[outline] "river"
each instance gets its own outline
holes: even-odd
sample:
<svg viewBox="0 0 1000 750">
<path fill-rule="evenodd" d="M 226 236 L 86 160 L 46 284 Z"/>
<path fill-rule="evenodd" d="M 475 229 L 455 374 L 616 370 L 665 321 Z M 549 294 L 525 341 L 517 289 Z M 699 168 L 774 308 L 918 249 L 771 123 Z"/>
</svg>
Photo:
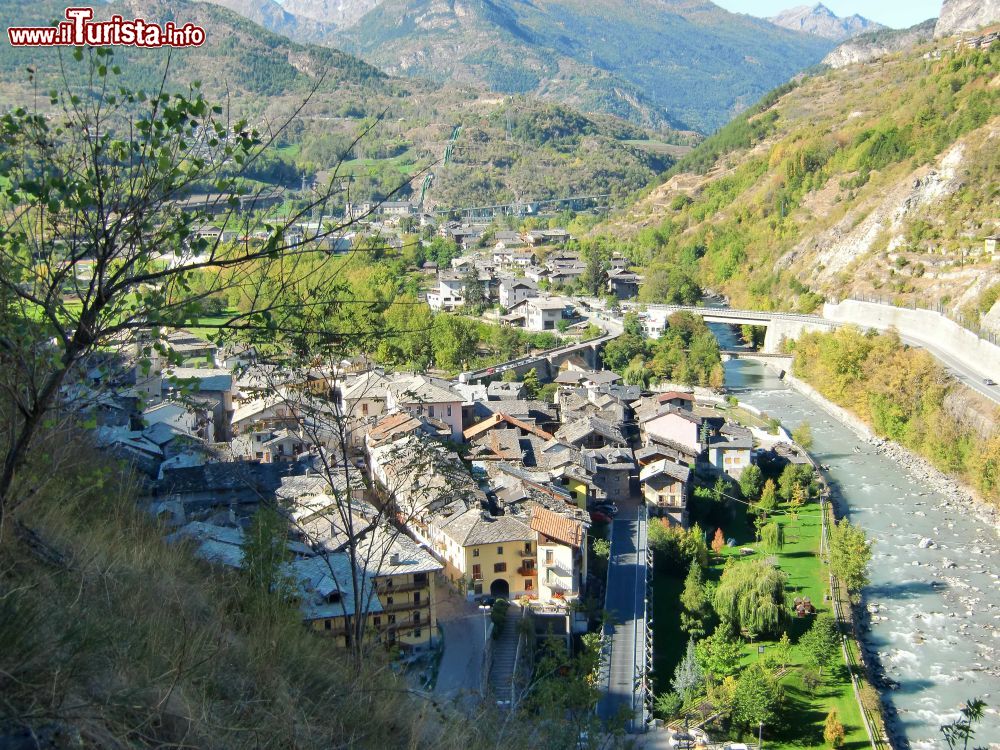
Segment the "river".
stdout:
<svg viewBox="0 0 1000 750">
<path fill-rule="evenodd" d="M 879 608 L 864 645 L 876 652 L 887 676 L 901 685 L 898 689 L 884 692 L 895 746 L 917 750 L 945 747 L 938 727 L 957 717 L 957 709 L 969 698 L 982 697 L 990 707 L 970 746 L 1000 748 L 1000 541 L 992 529 L 967 515 L 939 494 L 928 491 L 892 460 L 879 454 L 815 402 L 784 384 L 772 371 L 754 362 L 732 361 L 726 364 L 726 383 L 740 399 L 777 418 L 790 429 L 807 420 L 814 436 L 813 456 L 828 467 L 831 485 L 849 510 L 851 520 L 863 526 L 874 541 L 870 586 L 865 590 L 865 602 Z M 726 326 L 711 325 L 724 349 L 739 345 L 734 332 Z M 923 549 L 920 541 L 930 539 L 934 545 Z"/>
</svg>

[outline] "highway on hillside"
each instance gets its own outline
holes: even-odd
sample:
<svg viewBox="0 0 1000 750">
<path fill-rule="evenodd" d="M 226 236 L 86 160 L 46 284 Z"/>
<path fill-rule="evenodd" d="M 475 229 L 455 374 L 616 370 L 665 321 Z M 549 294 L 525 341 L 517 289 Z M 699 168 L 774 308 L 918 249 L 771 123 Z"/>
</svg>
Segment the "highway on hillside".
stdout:
<svg viewBox="0 0 1000 750">
<path fill-rule="evenodd" d="M 990 377 L 1000 384 L 1000 373 L 993 373 L 989 375 L 974 369 L 963 362 L 929 344 L 911 337 L 900 336 L 901 340 L 908 345 L 926 350 L 942 363 L 956 380 L 1000 405 L 1000 386 L 989 386 L 984 383 L 985 377 Z"/>
<path fill-rule="evenodd" d="M 956 380 L 996 403 L 1000 405 L 1000 386 L 986 385 L 984 381 L 988 378 L 1000 383 L 1000 373 L 989 373 L 957 359 L 953 356 L 922 340 L 907 336 L 901 336 L 901 340 L 908 345 L 926 350 L 947 368 Z M 588 319 L 612 333 L 621 333 L 623 326 L 623 319 L 605 310 L 593 309 L 581 311 Z M 806 316 L 789 313 L 768 313 L 769 316 L 786 319 L 815 319 L 819 316 Z M 649 305 L 647 309 L 676 309 L 672 306 Z M 595 300 L 586 299 L 589 304 L 602 304 Z M 679 309 L 700 310 L 688 307 Z M 717 317 L 721 314 L 717 311 L 713 311 Z"/>
</svg>

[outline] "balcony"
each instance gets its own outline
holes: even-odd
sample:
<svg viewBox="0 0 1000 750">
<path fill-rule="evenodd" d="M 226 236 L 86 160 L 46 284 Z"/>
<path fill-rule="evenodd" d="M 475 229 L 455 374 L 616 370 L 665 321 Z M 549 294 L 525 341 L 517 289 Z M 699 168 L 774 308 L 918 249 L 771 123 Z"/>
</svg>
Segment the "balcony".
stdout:
<svg viewBox="0 0 1000 750">
<path fill-rule="evenodd" d="M 420 602 L 406 601 L 397 601 L 391 604 L 383 603 L 382 612 L 393 612 L 426 609 L 430 607 L 430 598 L 422 598 Z"/>
<path fill-rule="evenodd" d="M 424 582 L 400 583 L 394 583 L 392 586 L 381 583 L 377 585 L 377 590 L 380 595 L 391 595 L 395 593 L 406 593 L 416 591 L 428 590 L 430 586 L 430 581 L 422 581 Z"/>
<path fill-rule="evenodd" d="M 522 558 L 535 558 L 535 551 L 526 551 L 522 549 L 518 551 L 518 556 Z"/>
<path fill-rule="evenodd" d="M 538 569 L 534 567 L 528 567 L 522 566 L 517 569 L 517 573 L 522 576 L 526 576 L 530 577 L 538 575 Z"/>
</svg>

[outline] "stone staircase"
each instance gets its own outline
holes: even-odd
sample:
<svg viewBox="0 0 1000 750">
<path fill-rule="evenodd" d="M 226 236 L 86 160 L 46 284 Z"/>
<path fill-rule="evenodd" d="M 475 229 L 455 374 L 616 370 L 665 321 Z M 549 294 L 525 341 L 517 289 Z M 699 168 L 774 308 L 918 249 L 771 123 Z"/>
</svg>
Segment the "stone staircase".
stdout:
<svg viewBox="0 0 1000 750">
<path fill-rule="evenodd" d="M 519 640 L 519 625 L 523 616 L 522 608 L 513 602 L 508 610 L 500 637 L 493 642 L 493 652 L 489 678 L 490 690 L 498 704 L 512 702 L 512 682 L 516 665 L 518 640 Z"/>
</svg>

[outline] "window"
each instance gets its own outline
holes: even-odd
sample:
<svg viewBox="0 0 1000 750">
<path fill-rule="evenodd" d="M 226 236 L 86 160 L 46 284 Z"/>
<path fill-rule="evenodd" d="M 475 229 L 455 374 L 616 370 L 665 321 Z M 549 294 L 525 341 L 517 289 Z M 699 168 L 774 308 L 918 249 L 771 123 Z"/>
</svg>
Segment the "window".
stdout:
<svg viewBox="0 0 1000 750">
<path fill-rule="evenodd" d="M 431 418 L 435 417 L 434 416 L 434 406 L 432 405 L 428 407 L 428 413 Z"/>
<path fill-rule="evenodd" d="M 497 555 L 503 555 L 503 548 L 502 546 L 498 546 L 497 549 Z"/>
<path fill-rule="evenodd" d="M 330 619 L 325 619 L 324 624 L 324 629 L 327 630 L 332 630 L 332 620 Z"/>
<path fill-rule="evenodd" d="M 418 611 L 414 611 L 413 614 L 412 618 L 414 623 L 420 623 L 421 619 L 421 613 Z"/>
<path fill-rule="evenodd" d="M 472 552 L 472 557 L 477 558 L 475 557 L 479 557 L 480 553 L 480 551 L 478 548 L 474 548 Z"/>
<path fill-rule="evenodd" d="M 534 569 L 535 563 L 536 562 L 532 559 L 526 559 L 523 564 L 525 569 L 530 570 Z"/>
<path fill-rule="evenodd" d="M 396 623 L 396 615 L 389 615 L 389 624 L 391 625 L 395 625 Z"/>
<path fill-rule="evenodd" d="M 414 584 L 426 584 L 428 581 L 427 573 L 417 573 L 413 575 L 413 580 Z"/>
<path fill-rule="evenodd" d="M 386 602 L 387 600 L 387 605 L 392 605 L 394 602 L 394 600 L 392 596 L 388 596 Z"/>
<path fill-rule="evenodd" d="M 381 618 L 377 616 L 373 618 L 373 622 L 374 626 L 379 627 L 381 624 Z"/>
<path fill-rule="evenodd" d="M 481 580 L 482 578 L 481 565 L 475 564 L 473 567 L 473 579 L 477 580 Z"/>
<path fill-rule="evenodd" d="M 507 566 L 505 562 L 494 563 L 494 573 L 501 573 L 506 572 Z"/>
<path fill-rule="evenodd" d="M 418 638 L 422 637 L 422 630 L 419 628 L 413 630 L 413 637 Z"/>
<path fill-rule="evenodd" d="M 524 587 L 525 591 L 529 591 L 533 590 L 533 580 L 529 578 L 530 579 L 524 579 Z"/>
<path fill-rule="evenodd" d="M 524 551 L 527 553 L 531 553 L 532 549 L 531 548 L 531 541 L 526 541 L 524 547 Z"/>
<path fill-rule="evenodd" d="M 449 405 L 447 407 L 447 416 L 450 417 L 452 416 L 452 407 L 453 406 Z"/>
<path fill-rule="evenodd" d="M 551 565 L 554 561 L 554 550 L 550 549 L 545 549 L 545 561 L 547 565 Z"/>
<path fill-rule="evenodd" d="M 369 412 L 368 404 L 366 403 L 362 403 L 362 415 L 364 416 L 368 416 L 368 410 Z"/>
<path fill-rule="evenodd" d="M 420 592 L 418 591 L 414 593 L 414 597 L 413 600 L 415 604 L 419 604 L 421 600 Z"/>
</svg>

